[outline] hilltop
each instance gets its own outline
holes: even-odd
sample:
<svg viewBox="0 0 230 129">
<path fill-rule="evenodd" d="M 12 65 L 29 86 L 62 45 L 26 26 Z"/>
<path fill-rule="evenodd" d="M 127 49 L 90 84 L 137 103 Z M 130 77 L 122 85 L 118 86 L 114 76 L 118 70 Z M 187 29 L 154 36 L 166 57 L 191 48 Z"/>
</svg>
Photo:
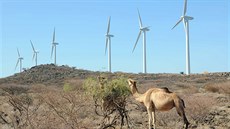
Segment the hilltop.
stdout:
<svg viewBox="0 0 230 129">
<path fill-rule="evenodd" d="M 17 73 L 11 76 L 4 78 L 0 79 L 0 84 L 3 83 L 9 83 L 28 84 L 38 83 L 47 84 L 58 84 L 68 78 L 85 78 L 90 75 L 93 74 L 97 73 L 92 71 L 87 70 L 77 69 L 74 67 L 70 67 L 66 65 L 58 66 L 53 65 L 55 64 L 46 64 L 44 65 L 35 66 L 31 68 L 20 73 Z"/>
</svg>

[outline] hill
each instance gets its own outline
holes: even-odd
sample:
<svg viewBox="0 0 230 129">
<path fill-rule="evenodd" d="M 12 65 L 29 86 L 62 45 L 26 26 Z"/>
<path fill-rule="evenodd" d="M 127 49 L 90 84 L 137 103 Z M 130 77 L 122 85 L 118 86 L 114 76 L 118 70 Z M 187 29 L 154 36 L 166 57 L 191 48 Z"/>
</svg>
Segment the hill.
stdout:
<svg viewBox="0 0 230 129">
<path fill-rule="evenodd" d="M 48 84 L 62 85 L 64 80 L 73 78 L 78 79 L 86 79 L 86 78 L 94 76 L 95 77 L 101 75 L 105 75 L 111 78 L 118 76 L 124 76 L 133 78 L 137 80 L 141 83 L 143 82 L 145 83 L 149 81 L 153 81 L 161 86 L 166 86 L 174 84 L 179 82 L 182 83 L 194 83 L 198 84 L 203 83 L 220 82 L 225 80 L 230 79 L 230 74 L 229 72 L 225 72 L 200 74 L 192 74 L 188 76 L 187 75 L 179 74 L 169 74 L 165 73 L 155 74 L 136 74 L 130 73 L 116 72 L 114 73 L 89 71 L 89 70 L 76 69 L 75 67 L 70 67 L 66 65 L 58 66 L 53 65 L 55 64 L 47 64 L 43 65 L 35 66 L 31 68 L 20 73 L 17 73 L 11 76 L 5 78 L 1 78 L 0 80 L 0 84 L 8 83 L 25 84 L 41 84 L 50 85 Z"/>
<path fill-rule="evenodd" d="M 0 79 L 0 84 L 4 83 L 8 83 L 27 84 L 34 84 L 38 83 L 45 84 L 58 84 L 68 78 L 85 78 L 90 75 L 95 74 L 97 73 L 95 72 L 94 72 L 86 70 L 78 69 L 64 65 L 60 66 L 56 66 L 53 64 L 45 64 L 47 65 L 43 65 L 35 66 L 31 68 L 20 73 L 17 73 L 12 76 Z"/>
</svg>

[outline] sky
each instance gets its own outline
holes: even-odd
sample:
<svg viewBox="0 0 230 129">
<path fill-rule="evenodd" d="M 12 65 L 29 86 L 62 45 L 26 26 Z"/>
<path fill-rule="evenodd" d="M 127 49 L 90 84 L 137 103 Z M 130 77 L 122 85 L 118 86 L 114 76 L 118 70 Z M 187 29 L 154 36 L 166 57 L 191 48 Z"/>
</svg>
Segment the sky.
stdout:
<svg viewBox="0 0 230 129">
<path fill-rule="evenodd" d="M 174 73 L 185 72 L 185 34 L 183 24 L 179 24 L 176 28 L 172 29 L 182 14 L 184 4 L 184 0 L 0 0 L 0 78 L 9 76 L 19 72 L 19 67 L 15 70 L 18 56 L 17 49 L 18 48 L 23 59 L 23 68 L 32 68 L 36 63 L 32 60 L 33 52 L 30 42 L 31 39 L 34 44 L 35 49 L 39 50 L 38 59 L 38 64 L 49 64 L 54 62 L 51 58 L 52 38 L 54 27 L 56 28 L 56 40 L 59 44 L 57 47 L 57 65 L 66 65 L 77 68 L 95 71 L 107 71 L 108 65 L 108 58 L 105 54 L 105 34 L 107 30 L 108 19 L 111 15 L 111 22 L 110 33 L 114 35 L 112 39 L 112 72 L 123 71 L 121 72 L 142 73 L 142 36 L 140 39 L 133 54 L 132 51 L 139 32 L 139 28 L 137 8 L 139 9 L 142 20 L 143 26 L 151 26 L 146 36 L 147 52 L 147 73 Z M 229 19 L 230 13 L 229 8 L 230 2 L 227 0 L 188 0 L 187 15 L 195 18 L 189 22 L 190 28 L 190 55 L 191 73 L 216 72 L 230 72 L 230 51 L 229 37 L 230 23 Z"/>
</svg>

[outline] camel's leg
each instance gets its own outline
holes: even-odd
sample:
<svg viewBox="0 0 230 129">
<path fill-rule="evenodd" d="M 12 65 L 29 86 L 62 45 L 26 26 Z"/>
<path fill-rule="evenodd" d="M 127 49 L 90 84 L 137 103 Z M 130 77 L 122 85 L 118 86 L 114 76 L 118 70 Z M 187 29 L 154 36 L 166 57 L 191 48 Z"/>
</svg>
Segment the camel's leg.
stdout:
<svg viewBox="0 0 230 129">
<path fill-rule="evenodd" d="M 152 129 L 152 123 L 153 119 L 152 114 L 152 110 L 149 108 L 147 108 L 147 110 L 149 118 L 149 129 Z"/>
<path fill-rule="evenodd" d="M 152 123 L 153 125 L 153 129 L 156 129 L 156 120 L 155 109 L 153 109 L 152 114 L 153 119 Z"/>
<path fill-rule="evenodd" d="M 185 108 L 184 103 L 182 99 L 179 99 L 173 102 L 175 102 L 176 109 L 179 115 L 182 117 L 184 122 L 184 126 L 182 126 L 186 129 L 188 128 L 189 123 L 186 117 L 184 109 Z"/>
</svg>

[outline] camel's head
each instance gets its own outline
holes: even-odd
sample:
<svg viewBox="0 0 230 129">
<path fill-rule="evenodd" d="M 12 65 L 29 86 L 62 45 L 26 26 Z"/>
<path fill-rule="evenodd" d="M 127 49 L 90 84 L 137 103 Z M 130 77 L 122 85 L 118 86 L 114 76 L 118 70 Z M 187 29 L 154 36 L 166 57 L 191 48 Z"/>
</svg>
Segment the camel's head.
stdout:
<svg viewBox="0 0 230 129">
<path fill-rule="evenodd" d="M 128 81 L 129 87 L 132 94 L 134 94 L 139 91 L 137 89 L 136 86 L 136 81 L 135 81 L 131 79 L 126 80 Z"/>
<path fill-rule="evenodd" d="M 129 79 L 127 80 L 130 88 L 133 88 L 131 87 L 136 86 L 136 81 L 132 80 L 133 79 Z"/>
</svg>

